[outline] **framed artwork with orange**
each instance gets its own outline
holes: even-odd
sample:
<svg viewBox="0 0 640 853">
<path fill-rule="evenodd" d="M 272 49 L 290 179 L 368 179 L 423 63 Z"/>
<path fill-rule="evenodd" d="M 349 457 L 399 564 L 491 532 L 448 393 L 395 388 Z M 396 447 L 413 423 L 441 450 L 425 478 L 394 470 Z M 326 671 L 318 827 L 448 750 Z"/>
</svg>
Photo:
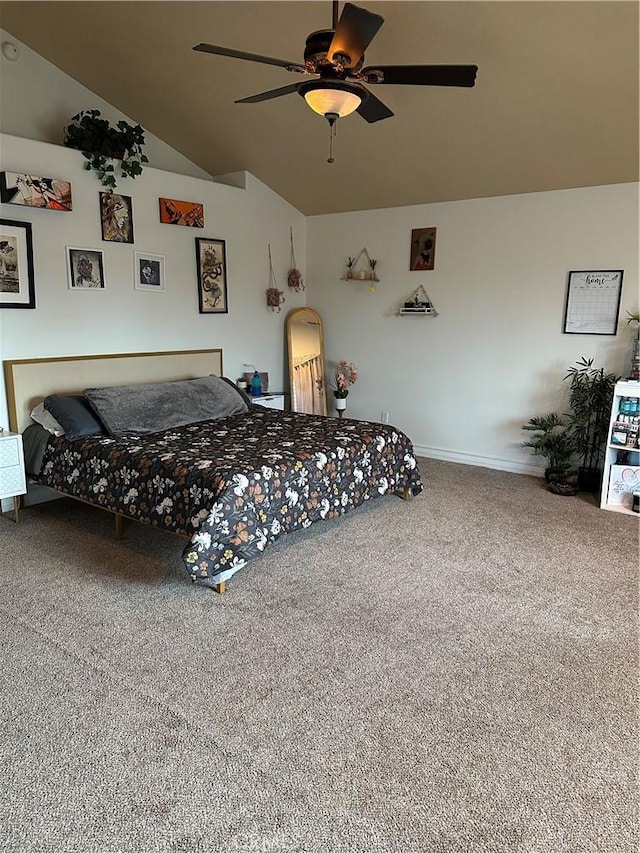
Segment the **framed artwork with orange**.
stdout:
<svg viewBox="0 0 640 853">
<path fill-rule="evenodd" d="M 161 223 L 200 228 L 204 228 L 204 211 L 203 204 L 166 198 L 159 198 L 160 216 Z"/>
</svg>

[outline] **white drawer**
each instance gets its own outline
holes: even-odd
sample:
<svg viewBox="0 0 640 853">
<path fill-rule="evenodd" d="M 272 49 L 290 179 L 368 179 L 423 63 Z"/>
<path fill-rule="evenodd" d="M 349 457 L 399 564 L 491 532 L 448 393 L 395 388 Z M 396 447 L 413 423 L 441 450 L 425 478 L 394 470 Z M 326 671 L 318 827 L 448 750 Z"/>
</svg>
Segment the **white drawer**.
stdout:
<svg viewBox="0 0 640 853">
<path fill-rule="evenodd" d="M 17 435 L 0 439 L 0 468 L 12 467 L 21 464 L 20 443 L 20 439 Z"/>
<path fill-rule="evenodd" d="M 26 493 L 26 480 L 23 465 L 19 464 L 14 466 L 0 468 L 0 498 L 12 497 Z"/>
</svg>

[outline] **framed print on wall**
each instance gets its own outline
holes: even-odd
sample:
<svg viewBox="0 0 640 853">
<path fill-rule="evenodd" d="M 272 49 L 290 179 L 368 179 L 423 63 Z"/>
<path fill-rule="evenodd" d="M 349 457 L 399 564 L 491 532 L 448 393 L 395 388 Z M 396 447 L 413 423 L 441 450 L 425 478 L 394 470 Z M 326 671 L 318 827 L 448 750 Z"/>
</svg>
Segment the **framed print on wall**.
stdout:
<svg viewBox="0 0 640 853">
<path fill-rule="evenodd" d="M 105 290 L 105 283 L 103 252 L 99 250 L 82 248 L 67 247 L 68 287 L 72 290 Z"/>
<path fill-rule="evenodd" d="M 571 334 L 616 335 L 622 290 L 623 270 L 596 270 L 594 271 L 570 271 L 568 277 L 563 333 Z"/>
<path fill-rule="evenodd" d="M 126 243 L 134 243 L 133 228 L 132 199 L 128 196 L 105 192 L 99 192 L 102 235 L 103 241 Z"/>
<path fill-rule="evenodd" d="M 214 239 L 196 238 L 196 252 L 199 306 L 199 313 L 228 313 L 227 292 L 227 274 L 225 241 Z"/>
<path fill-rule="evenodd" d="M 134 288 L 138 290 L 154 292 L 165 292 L 165 256 L 142 252 L 134 252 Z"/>
<path fill-rule="evenodd" d="M 33 259 L 32 228 L 31 223 L 0 219 L 0 308 L 35 308 L 34 264 Z"/>
<path fill-rule="evenodd" d="M 410 270 L 414 271 L 429 270 L 433 270 L 435 262 L 436 227 L 413 229 L 411 235 Z"/>
<path fill-rule="evenodd" d="M 166 224 L 170 224 L 201 228 L 204 228 L 204 210 L 202 204 L 165 198 L 159 198 L 160 214 L 160 221 Z"/>
<path fill-rule="evenodd" d="M 10 172 L 0 172 L 0 201 L 11 204 L 62 211 L 72 211 L 72 204 L 71 183 L 64 180 Z"/>
</svg>

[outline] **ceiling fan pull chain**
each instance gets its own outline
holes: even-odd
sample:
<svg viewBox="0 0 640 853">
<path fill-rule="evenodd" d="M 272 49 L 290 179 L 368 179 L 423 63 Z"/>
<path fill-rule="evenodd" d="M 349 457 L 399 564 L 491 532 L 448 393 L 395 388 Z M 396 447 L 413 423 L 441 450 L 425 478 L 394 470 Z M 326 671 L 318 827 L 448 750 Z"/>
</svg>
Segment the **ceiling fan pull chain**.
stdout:
<svg viewBox="0 0 640 853">
<path fill-rule="evenodd" d="M 333 164 L 335 161 L 333 155 L 333 140 L 336 134 L 336 124 L 335 120 L 332 122 L 330 122 L 330 132 L 329 153 L 329 157 L 327 161 L 329 164 Z"/>
</svg>

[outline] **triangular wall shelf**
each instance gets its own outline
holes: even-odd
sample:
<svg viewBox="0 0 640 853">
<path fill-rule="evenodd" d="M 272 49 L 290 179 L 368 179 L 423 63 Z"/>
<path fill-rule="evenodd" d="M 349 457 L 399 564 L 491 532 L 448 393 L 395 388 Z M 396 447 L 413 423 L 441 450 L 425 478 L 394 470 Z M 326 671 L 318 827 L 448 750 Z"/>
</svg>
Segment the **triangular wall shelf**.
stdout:
<svg viewBox="0 0 640 853">
<path fill-rule="evenodd" d="M 406 299 L 398 312 L 400 316 L 438 316 L 438 313 L 423 286 L 421 285 Z"/>
<path fill-rule="evenodd" d="M 342 276 L 342 280 L 356 281 L 379 282 L 375 269 L 377 261 L 372 260 L 365 246 L 353 260 L 351 264 L 347 264 L 347 268 L 344 275 Z M 369 288 L 375 290 L 375 287 L 371 286 Z"/>
</svg>

